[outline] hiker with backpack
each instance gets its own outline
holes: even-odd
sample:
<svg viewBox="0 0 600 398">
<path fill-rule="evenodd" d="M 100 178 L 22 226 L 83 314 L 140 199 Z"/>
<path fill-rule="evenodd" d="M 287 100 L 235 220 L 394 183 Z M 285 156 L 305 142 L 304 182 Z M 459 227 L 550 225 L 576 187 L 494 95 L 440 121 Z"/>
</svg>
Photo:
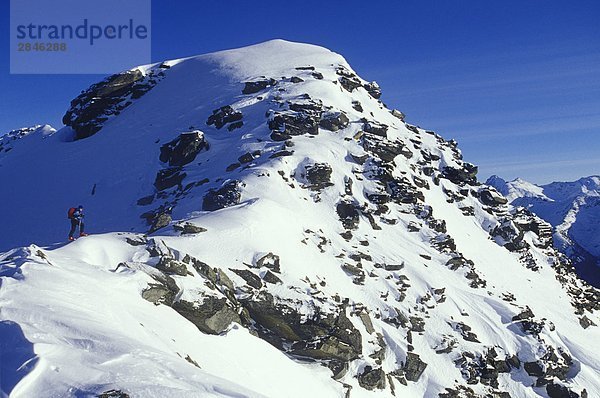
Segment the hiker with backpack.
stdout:
<svg viewBox="0 0 600 398">
<path fill-rule="evenodd" d="M 74 236 L 73 236 L 77 228 L 79 228 L 79 236 L 81 237 L 89 235 L 84 232 L 84 221 L 83 223 L 84 216 L 83 207 L 84 206 L 80 205 L 76 208 L 73 207 L 68 210 L 68 217 L 71 221 L 71 227 L 68 238 L 70 242 L 71 241 L 75 240 Z"/>
</svg>

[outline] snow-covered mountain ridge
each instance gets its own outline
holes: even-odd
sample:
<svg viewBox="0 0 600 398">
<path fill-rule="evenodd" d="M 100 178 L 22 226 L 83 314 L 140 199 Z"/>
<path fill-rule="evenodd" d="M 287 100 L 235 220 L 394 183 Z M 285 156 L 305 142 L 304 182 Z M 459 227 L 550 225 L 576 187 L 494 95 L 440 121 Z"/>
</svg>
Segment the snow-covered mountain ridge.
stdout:
<svg viewBox="0 0 600 398">
<path fill-rule="evenodd" d="M 1 391 L 9 396 L 194 397 L 218 396 L 239 397 L 527 397 L 600 396 L 600 357 L 591 348 L 599 339 L 599 292 L 576 277 L 565 257 L 553 249 L 550 225 L 526 210 L 512 208 L 496 189 L 477 183 L 477 167 L 464 161 L 456 143 L 403 121 L 405 116 L 379 102 L 379 86 L 360 79 L 341 56 L 321 47 L 276 40 L 249 47 L 135 68 L 94 85 L 73 101 L 63 120 L 68 126 L 48 135 L 28 134 L 13 142 L 10 152 L 0 152 L 0 175 L 18 195 L 8 196 L 1 215 L 12 230 L 2 230 L 0 265 Z M 67 207 L 81 203 L 86 206 L 88 228 L 101 232 L 62 247 L 50 243 L 65 236 Z"/>
<path fill-rule="evenodd" d="M 556 182 L 540 186 L 535 185 L 520 179 L 508 182 L 494 175 L 486 183 L 495 187 L 506 196 L 513 205 L 526 207 L 554 226 L 554 245 L 572 259 L 582 277 L 596 286 L 600 286 L 600 176 L 585 177 L 573 182 Z"/>
</svg>

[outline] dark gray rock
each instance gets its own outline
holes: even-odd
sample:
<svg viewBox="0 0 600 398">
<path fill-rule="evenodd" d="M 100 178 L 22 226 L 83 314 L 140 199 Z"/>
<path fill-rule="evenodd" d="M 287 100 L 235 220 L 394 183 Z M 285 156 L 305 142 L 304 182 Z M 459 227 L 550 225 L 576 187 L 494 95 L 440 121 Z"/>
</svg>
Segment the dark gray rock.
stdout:
<svg viewBox="0 0 600 398">
<path fill-rule="evenodd" d="M 339 380 L 345 376 L 349 369 L 348 362 L 339 360 L 332 360 L 327 364 L 328 368 L 332 371 L 332 378 L 336 380 Z"/>
<path fill-rule="evenodd" d="M 175 274 L 181 276 L 188 276 L 188 270 L 186 264 L 183 262 L 178 261 L 170 257 L 164 256 L 160 258 L 156 268 L 168 274 Z"/>
<path fill-rule="evenodd" d="M 309 188 L 315 190 L 320 190 L 332 185 L 330 178 L 331 177 L 332 169 L 328 164 L 324 163 L 316 163 L 314 164 L 305 166 L 306 179 L 310 183 Z"/>
<path fill-rule="evenodd" d="M 206 141 L 203 133 L 198 130 L 193 131 L 180 134 L 178 138 L 162 146 L 160 150 L 160 161 L 167 163 L 171 166 L 183 166 L 192 162 L 201 150 L 209 148 L 209 144 Z"/>
<path fill-rule="evenodd" d="M 112 389 L 107 391 L 106 391 L 98 395 L 97 394 L 97 398 L 130 398 L 130 395 L 121 390 Z"/>
<path fill-rule="evenodd" d="M 156 238 L 152 238 L 147 241 L 146 245 L 146 249 L 151 257 L 155 257 L 164 256 L 173 257 L 173 253 L 166 245 L 163 240 L 157 240 Z"/>
<path fill-rule="evenodd" d="M 464 163 L 462 168 L 456 168 L 448 166 L 444 167 L 442 174 L 444 178 L 446 178 L 456 184 L 466 184 L 471 185 L 477 183 L 477 177 L 478 167 L 472 164 L 468 163 Z"/>
<path fill-rule="evenodd" d="M 219 334 L 225 331 L 231 323 L 236 322 L 241 323 L 240 317 L 234 309 L 228 306 L 226 298 L 219 298 L 207 296 L 200 302 L 190 302 L 183 300 L 178 301 L 173 304 L 173 308 L 181 315 L 191 322 L 201 331 L 208 334 Z"/>
<path fill-rule="evenodd" d="M 269 87 L 271 87 L 277 84 L 277 80 L 270 78 L 272 79 L 265 79 L 253 81 L 246 82 L 243 90 L 242 91 L 243 94 L 253 94 L 263 90 Z"/>
<path fill-rule="evenodd" d="M 353 102 L 352 100 L 352 105 L 353 109 L 354 109 L 359 112 L 363 112 L 363 108 L 360 102 L 356 100 L 354 100 Z"/>
<path fill-rule="evenodd" d="M 283 283 L 281 279 L 274 274 L 273 272 L 269 271 L 268 271 L 264 274 L 263 279 L 264 281 L 271 284 L 279 284 Z"/>
<path fill-rule="evenodd" d="M 203 210 L 208 211 L 213 211 L 239 204 L 241 200 L 240 182 L 236 180 L 230 181 L 223 184 L 221 188 L 215 190 L 215 189 L 210 190 L 205 196 L 203 200 Z"/>
<path fill-rule="evenodd" d="M 171 306 L 176 295 L 178 291 L 174 291 L 164 284 L 150 283 L 147 288 L 142 291 L 142 298 L 156 305 L 163 304 Z"/>
<path fill-rule="evenodd" d="M 231 106 L 227 105 L 215 110 L 214 110 L 211 116 L 207 119 L 206 125 L 214 125 L 218 130 L 227 124 L 235 122 L 242 120 L 243 116 L 241 112 L 234 110 Z"/>
<path fill-rule="evenodd" d="M 401 120 L 402 121 L 404 121 L 405 117 L 405 114 L 399 110 L 393 109 L 391 112 L 392 115 L 397 118 Z"/>
<path fill-rule="evenodd" d="M 562 385 L 551 382 L 546 385 L 546 391 L 549 397 L 550 398 L 579 398 L 579 395 Z"/>
<path fill-rule="evenodd" d="M 66 126 L 70 126 L 75 132 L 75 139 L 82 139 L 93 135 L 101 129 L 105 121 L 109 118 L 120 113 L 125 108 L 131 104 L 133 100 L 139 98 L 147 92 L 163 77 L 165 73 L 154 70 L 150 70 L 146 76 L 138 69 L 113 75 L 98 83 L 91 86 L 72 101 L 69 109 L 63 117 L 63 122 Z"/>
<path fill-rule="evenodd" d="M 236 303 L 237 301 L 233 295 L 227 293 L 235 291 L 233 283 L 222 269 L 214 267 L 211 267 L 207 264 L 191 256 L 186 256 L 182 261 L 189 261 L 193 267 L 198 273 L 200 275 L 207 279 L 214 287 L 218 287 L 228 298 L 232 303 Z"/>
<path fill-rule="evenodd" d="M 407 355 L 406 362 L 403 368 L 407 380 L 415 382 L 419 380 L 420 377 L 425 370 L 428 365 L 420 359 L 419 355 L 409 352 Z"/>
<path fill-rule="evenodd" d="M 313 100 L 308 97 L 307 98 L 300 100 L 289 102 L 289 109 L 293 111 L 298 112 L 317 117 L 321 116 L 323 112 L 323 106 L 322 101 L 317 99 Z M 308 94 L 305 95 L 308 96 Z"/>
<path fill-rule="evenodd" d="M 271 294 L 263 291 L 257 296 L 242 301 L 253 321 L 260 327 L 262 331 L 269 334 L 271 339 L 276 339 L 282 347 L 284 342 L 293 343 L 299 343 L 293 348 L 297 353 L 302 352 L 302 356 L 313 356 L 323 359 L 328 352 L 331 359 L 341 359 L 333 356 L 332 352 L 342 356 L 356 358 L 362 351 L 362 339 L 360 333 L 346 316 L 342 308 L 338 314 L 316 314 L 311 318 L 307 319 L 294 308 L 283 302 L 276 302 Z M 332 337 L 336 339 L 326 339 Z"/>
<path fill-rule="evenodd" d="M 384 371 L 380 368 L 373 369 L 371 366 L 366 366 L 361 374 L 358 375 L 358 381 L 360 386 L 368 390 L 385 389 L 386 385 L 386 375 Z"/>
<path fill-rule="evenodd" d="M 524 232 L 519 229 L 512 221 L 511 219 L 505 219 L 489 233 L 490 235 L 495 238 L 496 242 L 511 251 L 517 251 L 529 247 L 528 243 L 524 239 Z"/>
<path fill-rule="evenodd" d="M 272 118 L 268 123 L 270 130 L 274 133 L 276 132 L 284 136 L 296 136 L 305 134 L 316 135 L 318 134 L 318 130 L 319 118 L 313 115 L 310 115 L 303 112 L 289 111 L 284 111 L 280 112 L 275 112 Z"/>
<path fill-rule="evenodd" d="M 165 212 L 160 212 L 156 214 L 155 215 L 151 222 L 150 233 L 152 233 L 158 230 L 167 226 L 171 223 L 172 219 L 171 215 Z"/>
<path fill-rule="evenodd" d="M 252 272 L 252 271 L 245 269 L 231 269 L 231 271 L 232 271 L 245 280 L 248 285 L 256 289 L 258 289 L 262 288 L 263 284 L 261 278 L 257 275 Z"/>
<path fill-rule="evenodd" d="M 271 159 L 282 157 L 290 156 L 294 154 L 294 151 L 292 150 L 282 150 L 278 151 L 269 156 L 270 160 Z"/>
<path fill-rule="evenodd" d="M 177 224 L 172 227 L 177 231 L 181 232 L 183 234 L 193 234 L 205 232 L 207 231 L 207 229 L 188 222 L 187 222 L 183 224 Z"/>
<path fill-rule="evenodd" d="M 546 374 L 545 373 L 542 366 L 537 362 L 525 362 L 524 364 L 524 368 L 528 375 L 536 377 L 542 377 Z"/>
<path fill-rule="evenodd" d="M 424 194 L 418 190 L 407 181 L 398 179 L 395 178 L 387 183 L 387 190 L 390 196 L 390 199 L 396 203 L 409 203 L 414 204 L 419 201 L 425 201 Z"/>
<path fill-rule="evenodd" d="M 325 338 L 310 342 L 303 341 L 293 344 L 291 353 L 298 356 L 304 356 L 316 359 L 331 359 L 345 361 L 350 361 L 358 358 L 358 354 L 352 346 L 342 341 L 338 338 L 334 336 L 327 336 Z"/>
<path fill-rule="evenodd" d="M 343 225 L 347 229 L 356 229 L 359 223 L 360 217 L 359 211 L 358 211 L 353 203 L 343 201 L 338 203 L 336 207 L 336 211 Z"/>
<path fill-rule="evenodd" d="M 494 188 L 490 187 L 485 187 L 487 188 L 482 189 L 480 193 L 480 199 L 483 204 L 490 206 L 497 206 L 507 204 L 508 200 L 503 196 Z"/>
<path fill-rule="evenodd" d="M 356 89 L 362 86 L 361 81 L 355 76 L 342 76 L 338 79 L 341 85 L 346 91 L 351 92 Z"/>
<path fill-rule="evenodd" d="M 376 156 L 384 162 L 392 162 L 395 158 L 397 156 L 401 154 L 408 158 L 412 157 L 413 153 L 399 141 L 390 141 L 374 135 L 364 134 L 362 138 L 362 145 L 365 150 L 366 151 Z"/>
<path fill-rule="evenodd" d="M 262 267 L 266 267 L 278 273 L 280 272 L 280 259 L 278 255 L 274 254 L 270 251 L 269 253 L 263 256 L 256 261 L 256 267 L 260 268 Z"/>
<path fill-rule="evenodd" d="M 531 319 L 535 317 L 535 316 L 529 307 L 526 307 L 525 309 L 518 314 L 512 317 L 512 321 L 518 321 Z"/>
<path fill-rule="evenodd" d="M 367 132 L 367 133 L 379 136 L 385 138 L 387 137 L 387 133 L 388 127 L 387 125 L 371 121 L 372 122 L 365 122 L 363 125 L 363 131 Z"/>
<path fill-rule="evenodd" d="M 363 86 L 365 89 L 373 98 L 378 99 L 381 97 L 381 90 L 377 82 L 373 81 L 374 82 L 365 83 Z"/>
<path fill-rule="evenodd" d="M 348 117 L 342 112 L 327 112 L 322 114 L 319 126 L 324 129 L 334 132 L 347 127 L 349 123 Z"/>
<path fill-rule="evenodd" d="M 170 168 L 159 170 L 156 176 L 154 184 L 155 188 L 159 191 L 161 191 L 177 186 L 181 186 L 182 181 L 186 177 L 186 173 L 181 171 L 181 169 L 177 167 L 172 167 L 174 168 Z"/>
<path fill-rule="evenodd" d="M 238 161 L 243 164 L 252 162 L 254 160 L 260 157 L 262 153 L 260 150 L 256 150 L 258 151 L 253 151 L 252 153 L 248 152 L 244 154 L 238 158 Z"/>
</svg>

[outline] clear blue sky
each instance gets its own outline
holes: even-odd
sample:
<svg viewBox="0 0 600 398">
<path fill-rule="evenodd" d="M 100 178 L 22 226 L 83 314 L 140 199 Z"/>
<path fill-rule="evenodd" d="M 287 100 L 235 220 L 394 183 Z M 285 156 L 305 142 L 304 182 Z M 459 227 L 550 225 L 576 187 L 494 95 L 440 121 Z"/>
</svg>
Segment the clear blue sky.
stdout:
<svg viewBox="0 0 600 398">
<path fill-rule="evenodd" d="M 313 1 L 291 2 L 263 0 L 259 1 L 172 1 L 152 1 L 152 60 L 158 61 L 243 46 L 275 38 L 318 44 L 342 54 L 362 77 L 380 82 L 385 103 L 406 112 L 408 121 L 458 140 L 466 159 L 480 165 L 480 179 L 495 173 L 509 179 L 519 176 L 541 184 L 555 180 L 571 180 L 585 175 L 600 174 L 600 3 L 596 1 L 389 1 Z M 5 39 L 0 42 L 0 132 L 33 124 L 48 123 L 58 127 L 70 100 L 90 84 L 102 78 L 98 75 L 10 75 L 8 53 L 9 6 L 7 0 L 1 0 L 0 23 Z"/>
</svg>

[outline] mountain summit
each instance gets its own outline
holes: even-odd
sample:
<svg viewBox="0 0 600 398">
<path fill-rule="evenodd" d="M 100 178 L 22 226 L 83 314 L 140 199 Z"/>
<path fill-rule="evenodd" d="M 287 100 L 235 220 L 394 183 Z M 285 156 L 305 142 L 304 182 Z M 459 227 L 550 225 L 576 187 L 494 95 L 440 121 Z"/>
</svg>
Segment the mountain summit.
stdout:
<svg viewBox="0 0 600 398">
<path fill-rule="evenodd" d="M 316 46 L 276 40 L 248 47 L 139 67 L 112 76 L 88 88 L 73 100 L 63 119 L 66 127 L 48 134 L 33 132 L 11 140 L 11 151 L 0 151 L 0 176 L 16 195 L 7 198 L 0 215 L 12 231 L 3 231 L 0 261 L 0 342 L 3 352 L 1 391 L 9 396 L 186 397 L 546 397 L 600 396 L 600 357 L 592 348 L 600 341 L 600 292 L 576 277 L 568 259 L 552 248 L 552 226 L 526 209 L 512 207 L 498 190 L 477 181 L 477 166 L 464 161 L 456 142 L 405 122 L 402 112 L 385 107 L 378 84 L 361 79 L 340 55 Z M 86 207 L 88 230 L 102 232 L 63 246 L 50 244 L 67 237 L 66 209 L 81 203 Z"/>
</svg>

